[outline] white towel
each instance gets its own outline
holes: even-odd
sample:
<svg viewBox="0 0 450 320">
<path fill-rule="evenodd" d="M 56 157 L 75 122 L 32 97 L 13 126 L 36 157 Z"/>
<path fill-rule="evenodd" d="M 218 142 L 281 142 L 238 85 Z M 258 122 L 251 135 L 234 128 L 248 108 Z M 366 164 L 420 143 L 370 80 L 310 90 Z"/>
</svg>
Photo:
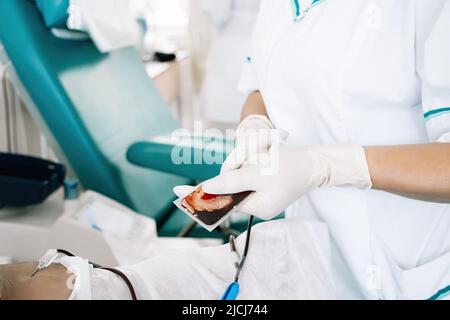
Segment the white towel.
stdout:
<svg viewBox="0 0 450 320">
<path fill-rule="evenodd" d="M 69 13 L 69 18 L 67 23 L 68 29 L 87 32 L 95 43 L 100 52 L 104 53 L 126 47 L 138 45 L 140 37 L 140 30 L 137 23 L 131 14 L 128 0 L 70 0 Z"/>
</svg>

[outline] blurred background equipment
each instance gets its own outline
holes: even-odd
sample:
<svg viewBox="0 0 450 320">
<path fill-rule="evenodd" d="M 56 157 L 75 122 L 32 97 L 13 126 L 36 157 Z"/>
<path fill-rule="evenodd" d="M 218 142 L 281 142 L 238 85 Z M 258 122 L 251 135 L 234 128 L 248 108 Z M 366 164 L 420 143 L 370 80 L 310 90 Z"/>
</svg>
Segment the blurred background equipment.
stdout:
<svg viewBox="0 0 450 320">
<path fill-rule="evenodd" d="M 65 167 L 60 164 L 34 157 L 5 153 L 0 153 L 0 208 L 14 206 L 12 207 L 35 205 L 41 203 L 54 192 L 61 187 L 65 178 Z M 2 212 L 0 210 L 0 217 Z"/>
</svg>

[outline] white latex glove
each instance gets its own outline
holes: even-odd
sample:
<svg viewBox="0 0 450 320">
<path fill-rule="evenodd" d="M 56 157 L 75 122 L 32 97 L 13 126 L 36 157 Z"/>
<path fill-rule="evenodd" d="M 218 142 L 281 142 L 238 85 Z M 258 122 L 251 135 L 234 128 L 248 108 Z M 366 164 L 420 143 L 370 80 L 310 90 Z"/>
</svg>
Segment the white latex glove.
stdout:
<svg viewBox="0 0 450 320">
<path fill-rule="evenodd" d="M 278 143 L 286 138 L 288 134 L 284 131 L 275 129 L 268 117 L 261 115 L 250 115 L 243 120 L 239 125 L 236 131 L 235 138 L 235 148 L 223 163 L 221 169 L 221 173 L 240 168 L 245 164 L 253 163 L 257 163 L 261 156 L 262 155 L 268 153 L 273 143 Z M 179 198 L 183 198 L 195 191 L 197 187 L 186 185 L 182 185 L 174 187 L 173 191 Z"/>
<path fill-rule="evenodd" d="M 287 137 L 287 133 L 285 131 L 275 129 L 272 123 L 266 116 L 260 115 L 251 115 L 244 119 L 240 124 L 237 129 L 235 137 L 235 149 L 230 154 L 224 162 L 221 168 L 221 173 L 240 168 L 244 165 L 252 163 L 256 164 L 258 161 L 257 157 L 268 152 L 272 146 L 273 143 L 279 143 Z"/>
<path fill-rule="evenodd" d="M 334 186 L 352 186 L 363 189 L 372 187 L 370 175 L 364 149 L 357 145 L 334 145 L 332 146 L 324 146 L 283 149 L 277 152 L 278 156 L 272 155 L 271 160 L 274 164 L 278 164 L 278 169 L 269 174 L 262 174 L 264 168 L 260 165 L 249 165 L 238 169 L 225 172 L 212 179 L 205 181 L 202 185 L 204 192 L 212 194 L 231 194 L 250 190 L 254 192 L 236 207 L 236 211 L 254 215 L 263 219 L 271 219 L 280 213 L 307 192 L 317 188 L 322 188 Z"/>
<path fill-rule="evenodd" d="M 178 198 L 184 198 L 196 190 L 197 187 L 188 185 L 181 185 L 173 188 L 173 191 Z"/>
</svg>

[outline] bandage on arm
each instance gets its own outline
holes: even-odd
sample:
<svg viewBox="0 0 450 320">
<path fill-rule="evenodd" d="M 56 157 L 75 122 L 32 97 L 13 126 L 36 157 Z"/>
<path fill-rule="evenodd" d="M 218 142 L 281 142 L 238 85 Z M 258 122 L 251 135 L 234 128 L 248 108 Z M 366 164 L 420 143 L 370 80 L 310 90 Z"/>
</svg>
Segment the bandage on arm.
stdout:
<svg viewBox="0 0 450 320">
<path fill-rule="evenodd" d="M 431 144 L 415 145 L 368 147 L 365 148 L 370 173 L 374 189 L 378 189 L 416 199 L 437 202 L 450 202 L 450 143 L 429 143 Z"/>
</svg>

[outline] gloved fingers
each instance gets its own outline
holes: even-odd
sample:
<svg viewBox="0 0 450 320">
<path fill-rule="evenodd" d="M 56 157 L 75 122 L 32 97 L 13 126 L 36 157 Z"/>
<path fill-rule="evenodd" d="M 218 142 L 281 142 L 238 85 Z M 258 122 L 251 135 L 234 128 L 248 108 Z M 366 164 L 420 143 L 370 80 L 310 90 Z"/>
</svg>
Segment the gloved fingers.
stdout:
<svg viewBox="0 0 450 320">
<path fill-rule="evenodd" d="M 255 155 L 269 152 L 270 149 L 273 143 L 279 144 L 285 140 L 289 134 L 287 131 L 274 129 L 272 125 L 268 125 L 265 121 L 261 124 L 262 120 L 258 117 L 257 119 L 252 119 L 254 123 L 255 121 L 260 125 L 253 124 L 255 127 L 245 128 L 241 128 L 236 135 L 235 148 L 224 162 L 221 169 L 221 173 L 240 168 L 244 162 Z"/>
<path fill-rule="evenodd" d="M 235 209 L 236 212 L 242 213 L 250 215 L 255 215 L 256 217 L 256 214 L 259 210 L 261 206 L 260 201 L 260 196 L 257 192 L 253 192 L 240 203 Z"/>
<path fill-rule="evenodd" d="M 223 173 L 241 168 L 245 165 L 252 164 L 258 164 L 258 159 L 263 155 L 269 152 L 269 148 L 266 144 L 258 146 L 246 145 L 241 145 L 235 148 L 224 162 L 222 165 L 220 173 Z"/>
<path fill-rule="evenodd" d="M 253 215 L 263 220 L 269 220 L 273 218 L 279 214 L 278 210 L 274 210 L 270 204 L 268 204 L 266 198 L 264 194 L 259 192 L 254 192 L 245 199 L 236 207 L 235 211 L 238 212 L 250 215 Z"/>
<path fill-rule="evenodd" d="M 197 187 L 188 185 L 181 185 L 173 188 L 173 192 L 175 193 L 177 197 L 182 198 L 184 198 L 193 192 L 197 189 Z"/>
<path fill-rule="evenodd" d="M 246 151 L 239 148 L 235 148 L 230 154 L 224 162 L 221 167 L 221 169 L 220 173 L 222 173 L 240 168 L 243 163 L 244 163 L 246 158 Z"/>
<path fill-rule="evenodd" d="M 257 166 L 247 166 L 247 167 L 235 170 L 225 172 L 213 178 L 202 183 L 202 188 L 204 192 L 211 194 L 233 194 L 246 191 L 255 191 L 255 179 L 257 172 Z"/>
<path fill-rule="evenodd" d="M 254 129 L 248 129 L 241 133 L 236 137 L 236 148 L 244 151 L 244 153 L 249 154 L 265 152 L 270 148 L 276 130 L 272 130 L 262 129 L 252 128 Z"/>
</svg>

